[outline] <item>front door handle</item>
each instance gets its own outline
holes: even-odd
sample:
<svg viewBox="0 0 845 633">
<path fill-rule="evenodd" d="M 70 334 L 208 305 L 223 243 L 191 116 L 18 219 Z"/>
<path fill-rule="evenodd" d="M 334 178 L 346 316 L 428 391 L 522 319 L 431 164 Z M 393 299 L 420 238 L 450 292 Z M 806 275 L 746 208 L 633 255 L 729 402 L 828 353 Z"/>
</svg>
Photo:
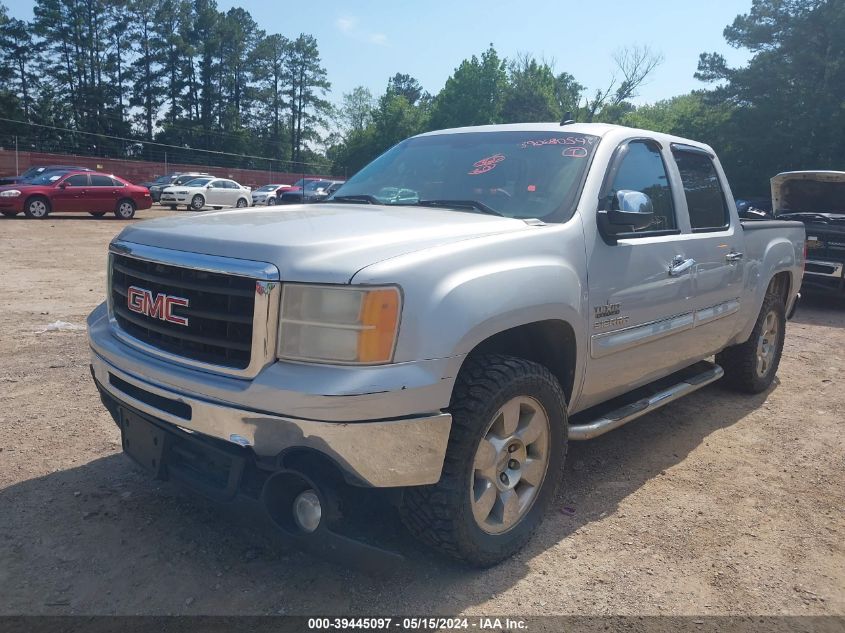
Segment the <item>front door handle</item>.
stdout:
<svg viewBox="0 0 845 633">
<path fill-rule="evenodd" d="M 732 251 L 726 255 L 726 262 L 737 262 L 741 260 L 745 255 L 741 252 Z"/>
<path fill-rule="evenodd" d="M 668 271 L 670 276 L 679 276 L 690 271 L 696 264 L 695 260 L 691 258 L 687 259 L 679 255 L 674 258 L 671 263 Z"/>
</svg>

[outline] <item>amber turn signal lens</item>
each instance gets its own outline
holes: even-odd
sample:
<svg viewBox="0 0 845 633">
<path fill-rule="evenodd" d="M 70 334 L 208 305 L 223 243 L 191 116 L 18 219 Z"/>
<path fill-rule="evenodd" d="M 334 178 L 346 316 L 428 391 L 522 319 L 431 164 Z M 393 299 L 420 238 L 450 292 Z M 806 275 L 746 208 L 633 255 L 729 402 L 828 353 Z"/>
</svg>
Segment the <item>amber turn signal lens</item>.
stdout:
<svg viewBox="0 0 845 633">
<path fill-rule="evenodd" d="M 372 363 L 389 362 L 392 357 L 399 315 L 399 293 L 396 288 L 367 291 L 362 302 L 360 320 L 362 327 L 358 342 L 358 362 L 365 363 Z"/>
</svg>

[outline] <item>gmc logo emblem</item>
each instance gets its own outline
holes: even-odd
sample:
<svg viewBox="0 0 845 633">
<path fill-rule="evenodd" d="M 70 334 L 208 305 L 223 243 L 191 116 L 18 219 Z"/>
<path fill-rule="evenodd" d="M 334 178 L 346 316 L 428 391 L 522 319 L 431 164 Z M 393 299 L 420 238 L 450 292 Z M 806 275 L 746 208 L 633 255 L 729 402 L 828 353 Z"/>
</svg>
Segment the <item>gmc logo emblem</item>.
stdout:
<svg viewBox="0 0 845 633">
<path fill-rule="evenodd" d="M 172 310 L 176 306 L 188 307 L 190 301 L 186 298 L 161 294 L 153 296 L 152 291 L 134 286 L 129 286 L 127 293 L 127 306 L 131 311 L 154 318 L 184 326 L 188 326 L 189 320 L 185 317 L 174 315 Z"/>
</svg>

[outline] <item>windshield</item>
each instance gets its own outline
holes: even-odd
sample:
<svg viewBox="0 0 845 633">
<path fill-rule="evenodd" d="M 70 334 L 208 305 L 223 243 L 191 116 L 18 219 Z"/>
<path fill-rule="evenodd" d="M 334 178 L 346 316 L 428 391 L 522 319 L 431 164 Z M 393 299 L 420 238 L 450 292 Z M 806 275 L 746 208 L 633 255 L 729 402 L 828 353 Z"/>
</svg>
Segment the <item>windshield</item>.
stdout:
<svg viewBox="0 0 845 633">
<path fill-rule="evenodd" d="M 188 180 L 181 183 L 183 186 L 190 187 L 201 187 L 206 185 L 213 179 L 210 177 L 201 177 Z"/>
<path fill-rule="evenodd" d="M 40 175 L 29 179 L 27 184 L 38 185 L 49 185 L 61 179 L 66 172 L 60 171 L 46 171 Z"/>
<path fill-rule="evenodd" d="M 256 192 L 269 192 L 274 191 L 280 187 L 282 185 L 273 184 L 269 184 L 271 185 L 267 185 L 263 186 L 256 190 Z"/>
<path fill-rule="evenodd" d="M 442 134 L 412 138 L 400 143 L 375 160 L 344 184 L 336 198 L 369 197 L 381 204 L 410 205 L 434 201 L 456 201 L 474 201 L 503 216 L 515 218 L 543 218 L 554 221 L 564 221 L 570 216 L 580 185 L 598 141 L 596 136 L 553 131 L 503 131 Z"/>
<path fill-rule="evenodd" d="M 167 175 L 165 176 L 161 176 L 157 178 L 153 181 L 153 184 L 159 185 L 168 184 L 172 182 L 173 178 L 172 176 Z"/>
</svg>

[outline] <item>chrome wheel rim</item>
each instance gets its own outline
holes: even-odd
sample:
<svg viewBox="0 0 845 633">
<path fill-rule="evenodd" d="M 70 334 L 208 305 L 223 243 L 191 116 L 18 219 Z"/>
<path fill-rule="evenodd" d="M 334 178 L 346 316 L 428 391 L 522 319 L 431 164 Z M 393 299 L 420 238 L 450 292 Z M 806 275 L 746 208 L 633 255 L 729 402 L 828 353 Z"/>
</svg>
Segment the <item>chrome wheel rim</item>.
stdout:
<svg viewBox="0 0 845 633">
<path fill-rule="evenodd" d="M 199 196 L 197 196 L 193 198 L 192 203 L 192 208 L 197 209 L 201 209 L 204 205 L 204 200 Z"/>
<path fill-rule="evenodd" d="M 762 377 L 766 375 L 773 362 L 776 350 L 778 339 L 778 316 L 774 311 L 770 311 L 765 318 L 762 330 L 757 343 L 757 356 L 756 369 L 758 376 Z"/>
<path fill-rule="evenodd" d="M 247 206 L 245 201 L 241 199 L 242 200 L 238 200 L 237 205 L 236 203 L 237 208 L 244 208 Z"/>
<path fill-rule="evenodd" d="M 131 216 L 133 211 L 132 205 L 128 203 L 122 203 L 119 207 L 119 214 L 125 218 Z"/>
<path fill-rule="evenodd" d="M 30 213 L 33 217 L 40 218 L 45 216 L 47 211 L 46 204 L 40 200 L 36 200 L 31 202 L 29 207 Z"/>
<path fill-rule="evenodd" d="M 470 498 L 474 520 L 481 530 L 490 534 L 501 534 L 515 527 L 530 510 L 545 478 L 549 460 L 549 443 L 550 433 L 549 418 L 542 406 L 536 399 L 526 396 L 520 396 L 511 399 L 496 412 L 477 448 L 474 458 Z"/>
</svg>

